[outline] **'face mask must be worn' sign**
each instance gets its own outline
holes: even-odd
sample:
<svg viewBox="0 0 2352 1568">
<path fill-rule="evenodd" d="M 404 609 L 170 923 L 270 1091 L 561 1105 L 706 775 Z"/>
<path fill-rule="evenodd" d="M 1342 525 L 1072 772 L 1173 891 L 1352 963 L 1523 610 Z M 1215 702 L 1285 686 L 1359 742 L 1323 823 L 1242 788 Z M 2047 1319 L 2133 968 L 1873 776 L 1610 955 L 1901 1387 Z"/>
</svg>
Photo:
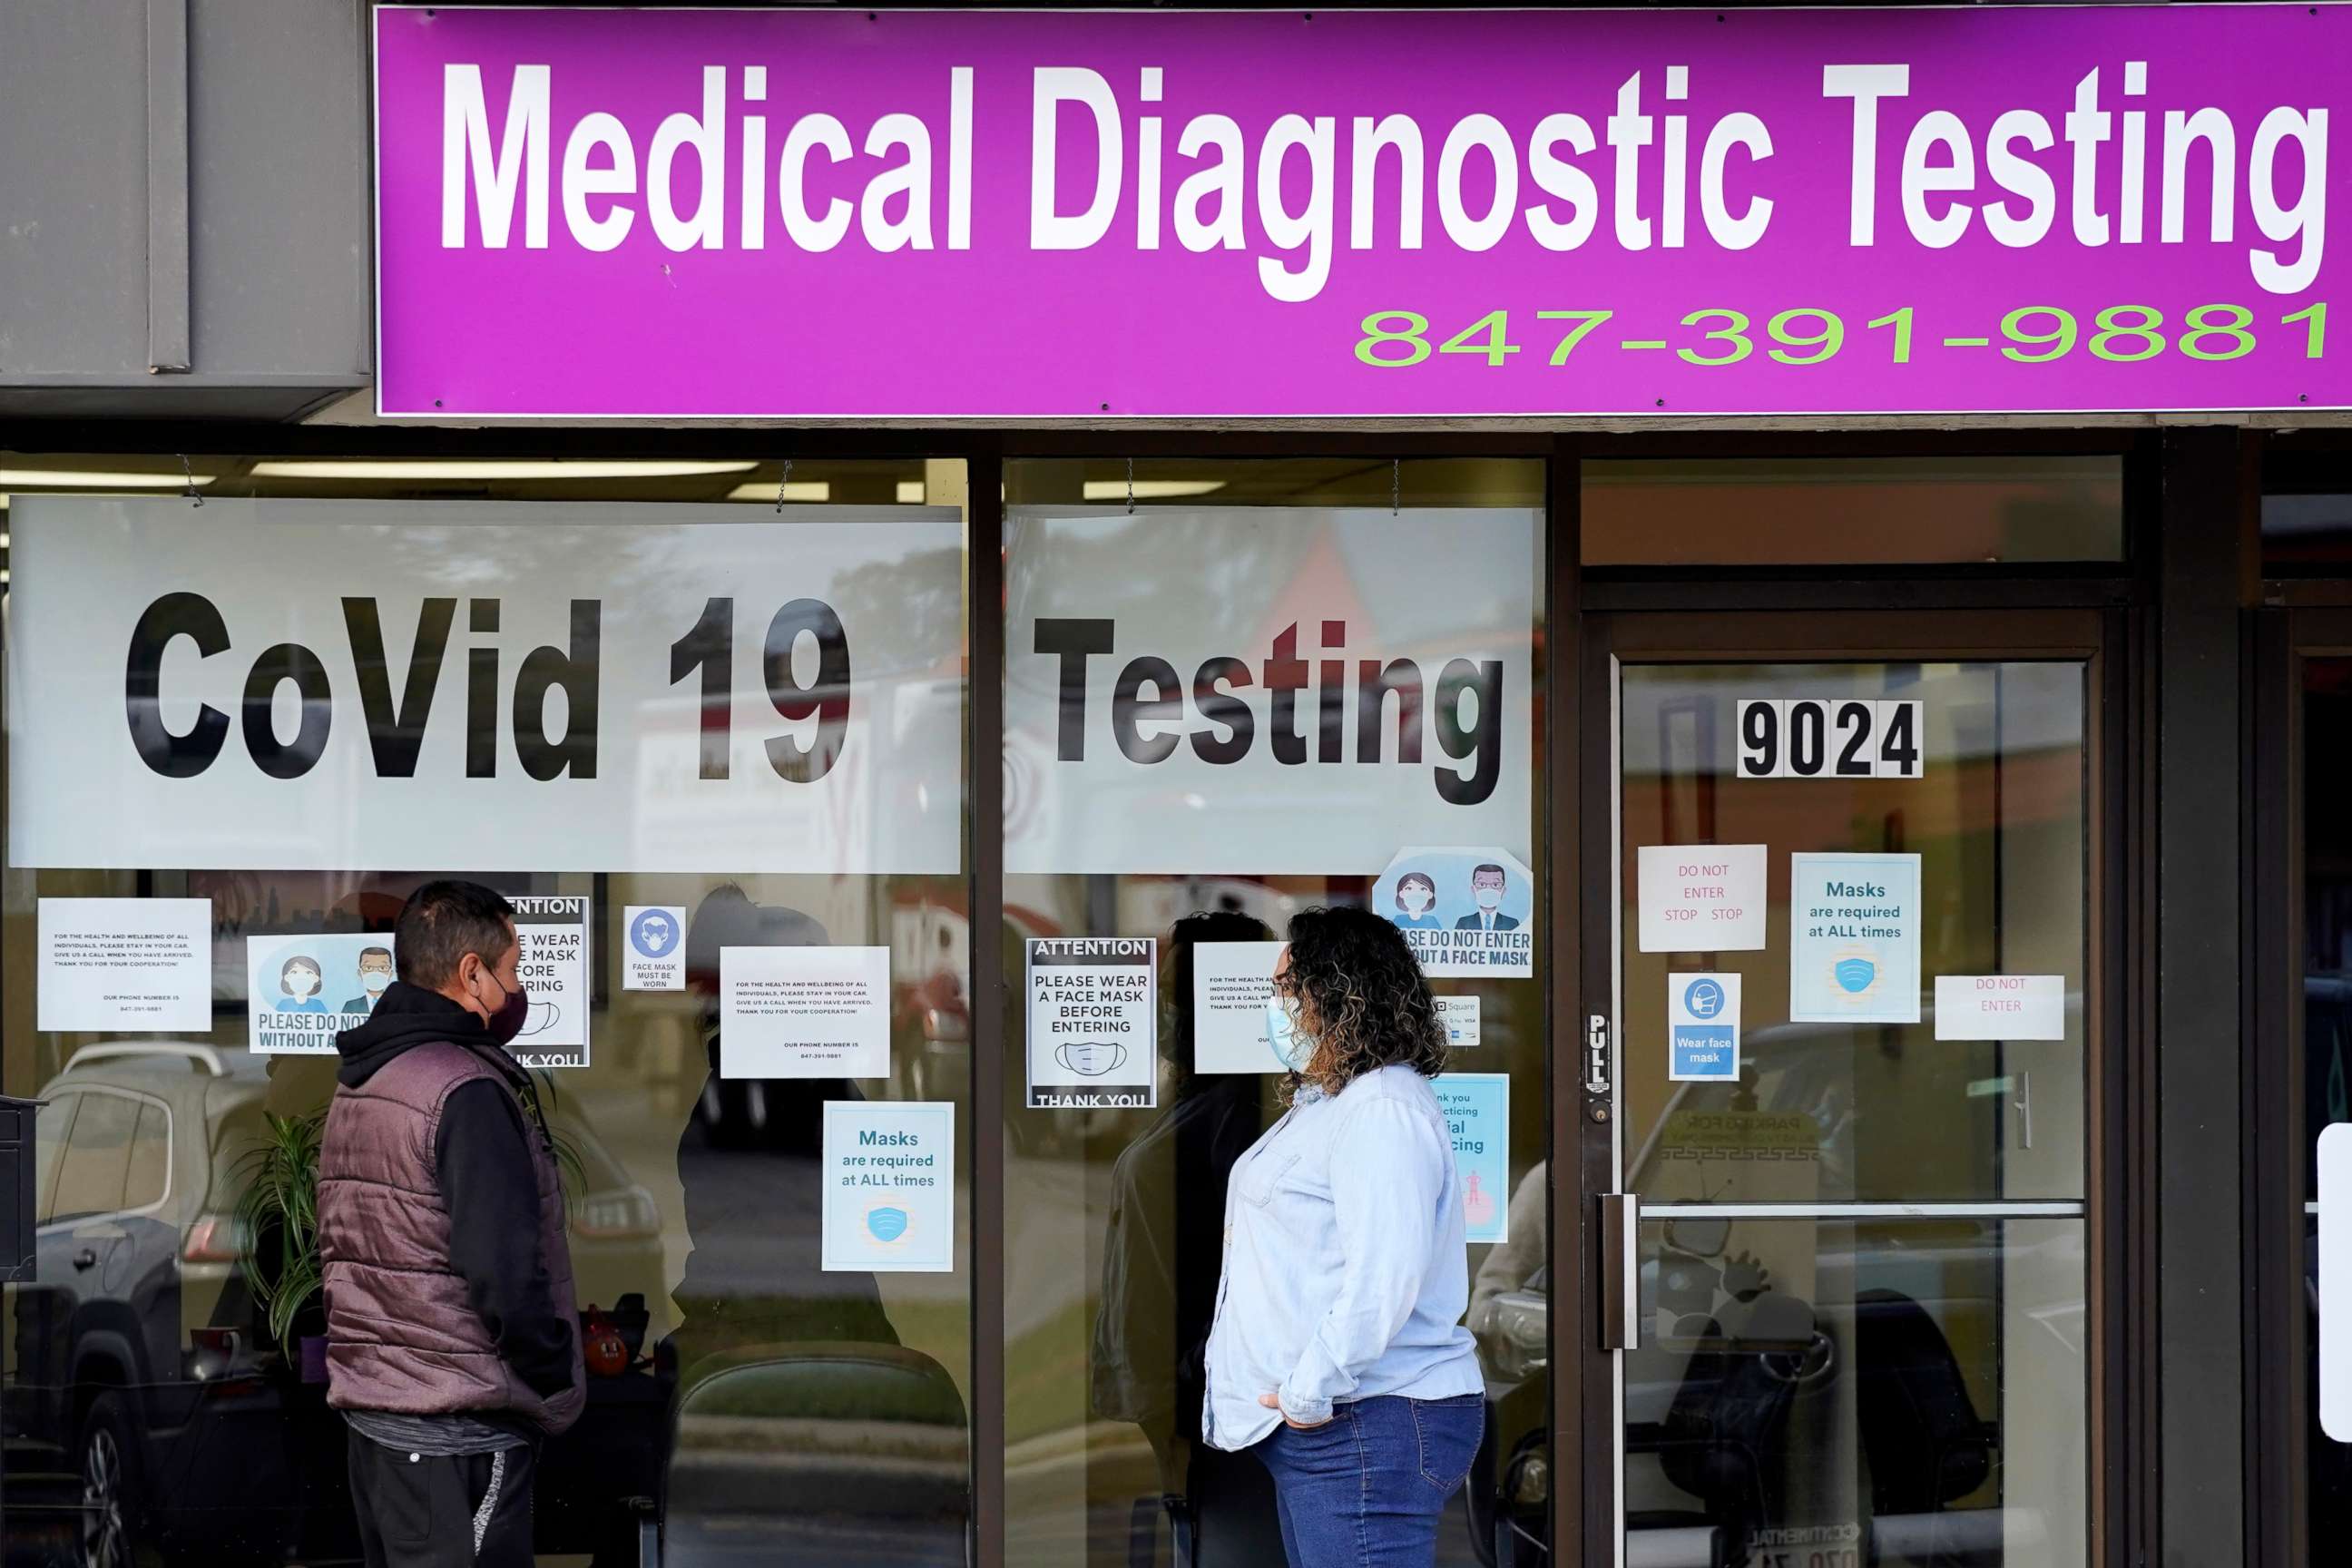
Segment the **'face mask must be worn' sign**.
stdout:
<svg viewBox="0 0 2352 1568">
<path fill-rule="evenodd" d="M 780 523 L 760 510 L 701 506 L 252 501 L 19 497 L 13 511 L 9 858 L 16 867 L 952 873 L 959 865 L 961 609 L 961 526 L 955 512 L 923 508 L 830 509 Z"/>
</svg>

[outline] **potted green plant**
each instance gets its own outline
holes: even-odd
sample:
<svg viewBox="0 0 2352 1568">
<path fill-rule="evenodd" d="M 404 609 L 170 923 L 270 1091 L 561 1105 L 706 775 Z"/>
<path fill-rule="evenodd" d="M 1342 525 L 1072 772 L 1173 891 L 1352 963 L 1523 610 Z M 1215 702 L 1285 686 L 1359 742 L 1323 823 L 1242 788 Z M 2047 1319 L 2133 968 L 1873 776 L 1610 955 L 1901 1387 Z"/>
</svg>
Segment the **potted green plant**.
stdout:
<svg viewBox="0 0 2352 1568">
<path fill-rule="evenodd" d="M 265 1112 L 266 1135 L 238 1163 L 244 1183 L 236 1209 L 236 1226 L 247 1281 L 255 1301 L 264 1310 L 268 1331 L 308 1384 L 326 1381 L 326 1339 L 317 1311 L 311 1310 L 323 1288 L 323 1266 L 319 1244 L 317 1196 L 318 1166 L 326 1118 L 324 1110 L 291 1117 Z"/>
</svg>

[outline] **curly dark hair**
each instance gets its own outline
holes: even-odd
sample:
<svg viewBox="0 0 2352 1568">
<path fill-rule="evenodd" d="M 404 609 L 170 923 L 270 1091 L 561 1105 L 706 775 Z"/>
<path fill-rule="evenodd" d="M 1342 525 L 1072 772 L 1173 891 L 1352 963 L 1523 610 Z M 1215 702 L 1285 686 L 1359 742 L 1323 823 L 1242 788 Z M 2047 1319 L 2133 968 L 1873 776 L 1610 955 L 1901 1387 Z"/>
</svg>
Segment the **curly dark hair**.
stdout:
<svg viewBox="0 0 2352 1568">
<path fill-rule="evenodd" d="M 1290 1089 L 1308 1081 L 1327 1094 L 1336 1094 L 1362 1074 L 1396 1062 L 1409 1066 L 1424 1077 L 1436 1077 L 1446 1066 L 1447 1041 L 1428 985 L 1409 943 L 1394 922 L 1366 910 L 1343 907 L 1307 909 L 1293 916 L 1288 927 L 1288 966 L 1282 990 L 1299 1000 L 1316 1027 L 1318 1044 L 1306 1072 L 1291 1077 Z"/>
</svg>

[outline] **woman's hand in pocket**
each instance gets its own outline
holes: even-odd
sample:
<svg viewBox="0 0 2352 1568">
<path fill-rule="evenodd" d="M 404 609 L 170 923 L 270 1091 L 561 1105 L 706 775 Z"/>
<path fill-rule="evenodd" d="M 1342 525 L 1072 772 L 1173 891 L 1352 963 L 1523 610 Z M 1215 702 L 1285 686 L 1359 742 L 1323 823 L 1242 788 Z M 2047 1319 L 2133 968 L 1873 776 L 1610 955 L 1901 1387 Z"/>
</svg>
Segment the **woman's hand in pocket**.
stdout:
<svg viewBox="0 0 2352 1568">
<path fill-rule="evenodd" d="M 1312 1430 L 1328 1424 L 1332 1417 L 1327 1415 L 1321 1421 L 1303 1422 L 1294 1419 L 1283 1407 L 1277 1392 L 1269 1392 L 1262 1394 L 1259 1399 L 1260 1405 L 1275 1410 L 1281 1415 L 1285 1425 L 1295 1430 L 1304 1431 Z"/>
</svg>

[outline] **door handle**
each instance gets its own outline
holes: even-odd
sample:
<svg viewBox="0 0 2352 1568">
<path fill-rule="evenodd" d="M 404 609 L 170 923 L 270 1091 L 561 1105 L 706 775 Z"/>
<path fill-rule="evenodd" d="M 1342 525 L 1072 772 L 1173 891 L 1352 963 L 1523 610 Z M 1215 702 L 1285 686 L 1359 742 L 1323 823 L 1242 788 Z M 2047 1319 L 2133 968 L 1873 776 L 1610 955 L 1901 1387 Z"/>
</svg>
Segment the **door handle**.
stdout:
<svg viewBox="0 0 2352 1568">
<path fill-rule="evenodd" d="M 98 1261 L 98 1254 L 94 1249 L 85 1247 L 75 1253 L 71 1259 L 74 1268 L 79 1271 L 85 1271 L 95 1266 Z"/>
<path fill-rule="evenodd" d="M 1638 1200 L 1636 1194 L 1622 1193 L 1598 1195 L 1601 1256 L 1599 1309 L 1601 1350 L 1630 1351 L 1639 1345 Z"/>
</svg>

